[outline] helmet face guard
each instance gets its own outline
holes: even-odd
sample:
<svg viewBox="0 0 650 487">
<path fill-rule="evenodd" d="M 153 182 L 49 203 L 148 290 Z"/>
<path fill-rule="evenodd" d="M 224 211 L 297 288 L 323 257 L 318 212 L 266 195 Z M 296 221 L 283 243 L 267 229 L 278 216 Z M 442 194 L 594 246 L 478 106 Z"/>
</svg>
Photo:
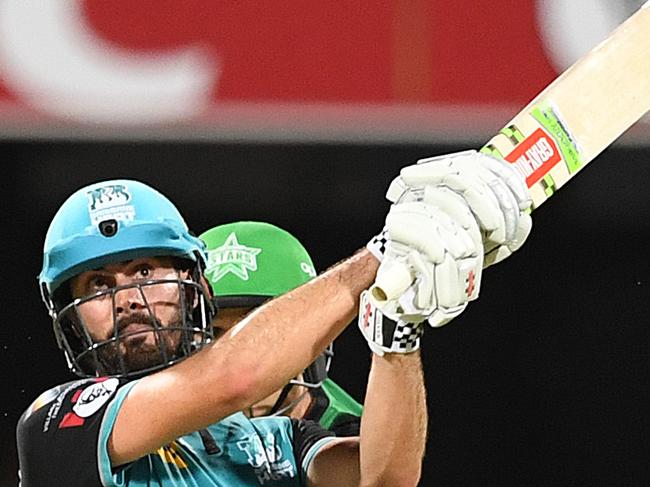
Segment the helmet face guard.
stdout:
<svg viewBox="0 0 650 487">
<path fill-rule="evenodd" d="M 167 367 L 184 359 L 202 348 L 213 339 L 211 320 L 214 310 L 211 300 L 204 287 L 190 279 L 160 279 L 116 287 L 74 300 L 56 313 L 53 326 L 59 347 L 63 350 L 70 370 L 79 376 L 88 377 L 109 375 L 130 378 L 138 377 Z M 147 296 L 153 288 L 161 285 L 178 287 L 178 315 L 172 323 L 163 324 L 157 319 Z M 87 304 L 96 300 L 110 301 L 112 310 L 112 331 L 109 336 L 98 338 L 92 336 L 80 310 Z M 139 329 L 129 331 L 128 326 L 118 320 L 116 308 L 116 294 L 134 289 L 139 294 L 144 310 L 138 314 Z M 130 337 L 152 333 L 155 341 L 146 351 L 128 345 Z"/>
<path fill-rule="evenodd" d="M 332 342 L 326 350 L 316 358 L 317 359 L 305 369 L 302 374 L 302 379 L 295 378 L 290 380 L 282 389 L 278 397 L 269 412 L 269 415 L 282 415 L 296 406 L 310 389 L 319 389 L 327 378 L 332 359 L 334 355 Z M 285 403 L 291 389 L 294 385 L 302 386 L 306 388 L 304 392 L 289 402 Z"/>
<path fill-rule="evenodd" d="M 331 342 L 324 352 L 319 355 L 303 372 L 302 379 L 291 379 L 290 384 L 303 386 L 309 388 L 319 388 L 328 376 L 328 374 L 334 354 L 333 345 Z"/>
<path fill-rule="evenodd" d="M 43 253 L 43 264 L 39 278 L 42 297 L 51 316 L 58 345 L 63 351 L 71 371 L 81 376 L 115 375 L 130 377 L 161 369 L 190 355 L 212 340 L 211 318 L 215 314 L 210 292 L 203 284 L 202 275 L 205 265 L 205 244 L 190 233 L 181 215 L 169 199 L 148 185 L 132 180 L 112 180 L 93 184 L 76 191 L 61 206 L 54 217 L 47 232 Z M 109 289 L 93 295 L 73 300 L 69 291 L 70 279 L 84 272 L 121 262 L 149 257 L 169 257 L 182 261 L 182 268 L 191 270 L 189 279 L 155 280 Z M 152 333 L 159 350 L 147 351 L 147 357 L 129 357 L 127 343 L 136 340 L 123 330 L 117 317 L 115 295 L 129 288 L 135 288 L 144 306 L 138 322 L 146 327 L 138 333 Z M 112 300 L 113 336 L 93 338 L 83 318 L 84 305 L 98 299 Z M 147 293 L 161 285 L 177 285 L 178 316 L 174 323 L 159 323 L 147 298 Z"/>
</svg>

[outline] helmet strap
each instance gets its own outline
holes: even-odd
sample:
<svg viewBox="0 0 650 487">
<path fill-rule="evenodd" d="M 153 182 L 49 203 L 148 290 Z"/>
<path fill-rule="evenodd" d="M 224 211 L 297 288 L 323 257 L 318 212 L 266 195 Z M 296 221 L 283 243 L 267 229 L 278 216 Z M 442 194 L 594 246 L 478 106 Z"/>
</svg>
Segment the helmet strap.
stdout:
<svg viewBox="0 0 650 487">
<path fill-rule="evenodd" d="M 292 383 L 287 383 L 283 388 L 280 393 L 280 394 L 271 409 L 268 415 L 273 415 L 277 413 L 286 399 L 293 385 Z"/>
</svg>

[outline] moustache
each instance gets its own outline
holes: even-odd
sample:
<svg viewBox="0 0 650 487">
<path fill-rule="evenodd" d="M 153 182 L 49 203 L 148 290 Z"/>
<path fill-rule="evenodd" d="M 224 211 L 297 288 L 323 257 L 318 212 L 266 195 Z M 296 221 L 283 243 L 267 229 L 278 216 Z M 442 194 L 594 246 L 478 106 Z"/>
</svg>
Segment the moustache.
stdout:
<svg viewBox="0 0 650 487">
<path fill-rule="evenodd" d="M 129 326 L 134 324 L 143 325 L 151 327 L 151 329 L 162 328 L 161 323 L 153 316 L 148 313 L 137 312 L 121 318 L 116 323 L 118 335 L 123 335 L 125 331 Z"/>
</svg>

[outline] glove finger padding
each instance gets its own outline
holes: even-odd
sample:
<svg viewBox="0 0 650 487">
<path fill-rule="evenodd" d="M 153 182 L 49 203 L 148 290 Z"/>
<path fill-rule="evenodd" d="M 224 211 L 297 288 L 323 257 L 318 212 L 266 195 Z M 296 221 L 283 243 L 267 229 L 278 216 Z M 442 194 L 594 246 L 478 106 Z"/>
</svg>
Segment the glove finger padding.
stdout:
<svg viewBox="0 0 650 487">
<path fill-rule="evenodd" d="M 374 303 L 383 313 L 395 318 L 411 322 L 434 316 L 429 322 L 434 326 L 440 326 L 461 312 L 468 302 L 478 297 L 483 261 L 483 250 L 479 228 L 463 198 L 446 188 L 432 188 L 426 190 L 422 198 L 431 203 L 411 202 L 393 205 L 386 220 L 386 238 L 385 253 L 377 274 L 376 287 L 382 289 L 382 297 Z"/>
<path fill-rule="evenodd" d="M 390 251 L 391 247 L 395 249 L 395 253 L 405 255 L 405 249 L 398 246 L 402 244 L 423 254 L 434 263 L 438 263 L 442 261 L 446 252 L 451 253 L 454 257 L 458 258 L 472 254 L 476 251 L 474 240 L 468 235 L 468 231 L 460 225 L 446 213 L 437 207 L 423 202 L 409 202 L 392 206 L 386 219 L 386 230 L 389 241 L 386 245 L 386 254 Z M 475 221 L 472 226 L 478 231 Z M 470 221 L 465 222 L 471 225 Z"/>
<path fill-rule="evenodd" d="M 505 226 L 504 217 L 500 210 L 499 202 L 490 187 L 480 178 L 480 174 L 476 169 L 468 168 L 467 159 L 456 160 L 447 158 L 443 159 L 434 158 L 420 161 L 415 165 L 402 169 L 400 177 L 402 181 L 395 186 L 408 188 L 407 192 L 401 195 L 398 201 L 402 201 L 409 196 L 409 190 L 413 191 L 413 197 L 418 198 L 422 188 L 429 186 L 446 187 L 459 193 L 467 202 L 483 230 L 491 234 L 491 239 L 503 241 L 505 237 Z"/>
<path fill-rule="evenodd" d="M 511 165 L 504 162 L 489 155 L 482 159 L 482 164 L 491 171 L 495 173 L 509 188 L 518 204 L 519 210 L 525 210 L 531 206 L 532 202 L 527 186 L 524 180 Z"/>
<path fill-rule="evenodd" d="M 468 303 L 464 303 L 464 304 L 458 307 L 454 308 L 440 308 L 435 310 L 427 319 L 428 324 L 432 327 L 437 328 L 441 327 L 447 324 L 464 311 Z"/>
<path fill-rule="evenodd" d="M 482 244 L 480 230 L 472 213 L 465 200 L 459 195 L 453 191 L 445 187 L 425 186 L 422 199 L 424 203 L 435 206 L 448 215 L 454 221 L 467 231 L 467 235 L 472 241 L 472 245 L 479 246 Z"/>
<path fill-rule="evenodd" d="M 516 233 L 509 245 L 494 246 L 490 249 L 487 249 L 484 257 L 484 269 L 499 262 L 510 256 L 510 255 L 521 247 L 530 233 L 532 226 L 532 219 L 529 214 L 524 213 L 520 218 Z"/>
<path fill-rule="evenodd" d="M 485 265 L 490 265 L 504 259 L 521 246 L 530 232 L 532 224 L 528 210 L 532 203 L 524 180 L 511 165 L 495 158 L 475 151 L 466 151 L 457 153 L 419 160 L 417 164 L 403 168 L 399 177 L 392 182 L 386 195 L 389 200 L 399 203 L 410 201 L 423 201 L 426 196 L 427 188 L 446 188 L 454 192 L 465 200 L 480 228 L 486 254 Z"/>
<path fill-rule="evenodd" d="M 478 256 L 459 259 L 454 259 L 449 253 L 441 264 L 433 265 L 424 259 L 422 255 L 417 253 L 410 253 L 408 261 L 416 278 L 414 284 L 415 297 L 414 308 L 426 313 L 438 308 L 446 308 L 453 309 L 469 301 L 477 299 L 479 294 L 482 264 L 482 258 Z"/>
<path fill-rule="evenodd" d="M 514 241 L 521 232 L 522 225 L 520 219 L 527 217 L 531 219 L 526 211 L 532 204 L 525 181 L 518 175 L 512 166 L 490 156 L 485 156 L 481 158 L 481 165 L 484 170 L 492 173 L 493 179 L 488 184 L 497 196 L 501 210 L 503 213 L 506 226 L 505 244 L 512 250 L 510 242 Z"/>
</svg>

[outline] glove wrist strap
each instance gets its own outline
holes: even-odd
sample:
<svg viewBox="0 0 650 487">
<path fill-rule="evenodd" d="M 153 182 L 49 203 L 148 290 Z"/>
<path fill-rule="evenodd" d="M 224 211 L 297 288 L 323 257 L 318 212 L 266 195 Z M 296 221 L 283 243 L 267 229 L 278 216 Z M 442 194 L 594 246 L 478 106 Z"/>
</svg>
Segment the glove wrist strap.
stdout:
<svg viewBox="0 0 650 487">
<path fill-rule="evenodd" d="M 358 322 L 359 327 L 373 353 L 382 356 L 386 353 L 399 353 L 404 354 L 413 352 L 419 349 L 423 327 L 421 323 L 412 324 L 399 319 L 395 320 L 384 314 L 373 302 L 368 291 L 364 291 L 361 295 Z"/>
</svg>

